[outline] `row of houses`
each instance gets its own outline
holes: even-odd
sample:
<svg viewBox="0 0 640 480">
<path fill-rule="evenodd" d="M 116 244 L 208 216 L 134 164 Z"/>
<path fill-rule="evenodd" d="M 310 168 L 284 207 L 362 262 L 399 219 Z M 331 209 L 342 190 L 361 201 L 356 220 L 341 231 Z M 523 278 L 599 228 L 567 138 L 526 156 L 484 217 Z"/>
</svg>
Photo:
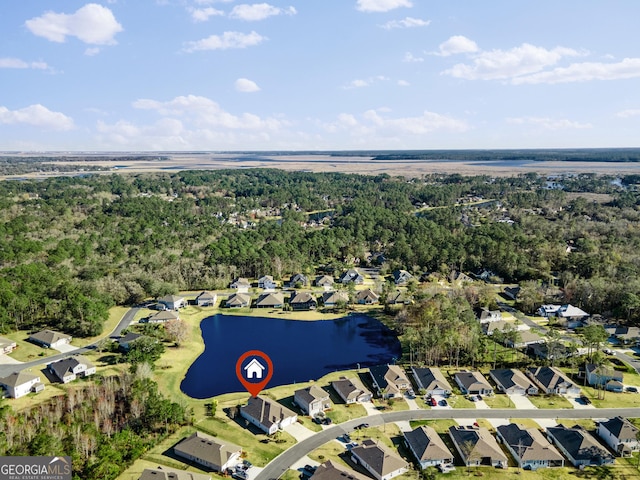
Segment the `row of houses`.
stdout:
<svg viewBox="0 0 640 480">
<path fill-rule="evenodd" d="M 267 292 L 260 294 L 255 302 L 249 293 L 235 293 L 229 296 L 224 303 L 225 308 L 245 308 L 253 305 L 256 308 L 283 308 L 285 304 L 289 304 L 293 310 L 312 310 L 317 308 L 319 303 L 327 307 L 334 307 L 340 304 L 348 304 L 350 301 L 348 293 L 339 291 L 325 291 L 318 298 L 309 292 L 296 292 L 291 295 L 289 299 L 285 299 L 283 292 Z M 362 305 L 370 305 L 378 303 L 379 299 L 378 295 L 370 289 L 356 291 L 355 302 Z"/>
</svg>

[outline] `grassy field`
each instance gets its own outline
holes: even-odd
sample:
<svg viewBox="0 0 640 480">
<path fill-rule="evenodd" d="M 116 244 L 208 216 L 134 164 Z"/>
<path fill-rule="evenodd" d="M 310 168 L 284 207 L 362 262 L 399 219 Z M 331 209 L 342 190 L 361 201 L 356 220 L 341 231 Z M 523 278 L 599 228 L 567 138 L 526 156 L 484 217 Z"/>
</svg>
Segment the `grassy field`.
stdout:
<svg viewBox="0 0 640 480">
<path fill-rule="evenodd" d="M 570 409 L 574 406 L 565 398 L 559 395 L 534 395 L 526 397 L 538 408 L 541 409 Z"/>
<path fill-rule="evenodd" d="M 483 397 L 484 402 L 491 408 L 501 409 L 508 408 L 515 408 L 514 404 L 511 400 L 508 395 L 502 394 L 495 394 L 497 395 Z"/>
</svg>

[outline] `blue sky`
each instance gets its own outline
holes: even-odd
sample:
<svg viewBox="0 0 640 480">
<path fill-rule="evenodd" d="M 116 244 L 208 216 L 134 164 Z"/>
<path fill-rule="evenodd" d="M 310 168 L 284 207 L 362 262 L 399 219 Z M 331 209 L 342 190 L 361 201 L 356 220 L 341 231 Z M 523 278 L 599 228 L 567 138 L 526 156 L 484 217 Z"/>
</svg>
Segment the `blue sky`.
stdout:
<svg viewBox="0 0 640 480">
<path fill-rule="evenodd" d="M 25 0 L 0 3 L 0 150 L 277 150 L 640 147 L 640 3 L 636 0 L 488 0 L 300 0 L 245 3 L 240 0 L 127 0 L 46 2 Z"/>
</svg>

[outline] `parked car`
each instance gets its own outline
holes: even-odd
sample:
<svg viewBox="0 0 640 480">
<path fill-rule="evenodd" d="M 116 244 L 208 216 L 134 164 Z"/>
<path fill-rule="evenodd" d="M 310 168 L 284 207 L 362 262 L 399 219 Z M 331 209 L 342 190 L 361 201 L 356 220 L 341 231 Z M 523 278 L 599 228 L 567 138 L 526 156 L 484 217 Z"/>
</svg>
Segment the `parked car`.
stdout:
<svg viewBox="0 0 640 480">
<path fill-rule="evenodd" d="M 437 406 L 437 401 L 436 399 L 432 397 L 430 400 L 430 405 L 433 406 Z"/>
<path fill-rule="evenodd" d="M 625 391 L 633 393 L 638 393 L 638 388 L 633 386 L 627 386 L 625 389 Z"/>
<path fill-rule="evenodd" d="M 580 399 L 585 405 L 590 405 L 591 403 L 591 402 L 588 397 L 584 396 L 586 395 L 582 395 L 581 394 Z"/>
<path fill-rule="evenodd" d="M 444 407 L 448 406 L 448 402 L 444 399 L 443 399 L 438 403 L 442 406 L 446 406 Z"/>
<path fill-rule="evenodd" d="M 332 419 L 328 417 L 325 417 L 322 422 L 325 425 L 331 425 L 332 423 Z"/>
<path fill-rule="evenodd" d="M 447 473 L 451 471 L 455 470 L 455 466 L 454 466 L 450 464 L 438 464 L 437 467 L 438 470 L 443 473 Z"/>
</svg>

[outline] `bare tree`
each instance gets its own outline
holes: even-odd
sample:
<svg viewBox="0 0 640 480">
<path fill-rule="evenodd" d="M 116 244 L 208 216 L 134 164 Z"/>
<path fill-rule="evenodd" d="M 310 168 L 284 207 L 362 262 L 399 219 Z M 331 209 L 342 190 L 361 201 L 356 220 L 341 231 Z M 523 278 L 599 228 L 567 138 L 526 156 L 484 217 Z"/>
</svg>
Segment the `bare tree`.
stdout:
<svg viewBox="0 0 640 480">
<path fill-rule="evenodd" d="M 174 319 L 176 320 L 171 320 L 165 323 L 165 331 L 168 338 L 175 343 L 176 347 L 182 343 L 187 339 L 188 335 L 188 325 L 183 320 L 179 319 Z"/>
</svg>

